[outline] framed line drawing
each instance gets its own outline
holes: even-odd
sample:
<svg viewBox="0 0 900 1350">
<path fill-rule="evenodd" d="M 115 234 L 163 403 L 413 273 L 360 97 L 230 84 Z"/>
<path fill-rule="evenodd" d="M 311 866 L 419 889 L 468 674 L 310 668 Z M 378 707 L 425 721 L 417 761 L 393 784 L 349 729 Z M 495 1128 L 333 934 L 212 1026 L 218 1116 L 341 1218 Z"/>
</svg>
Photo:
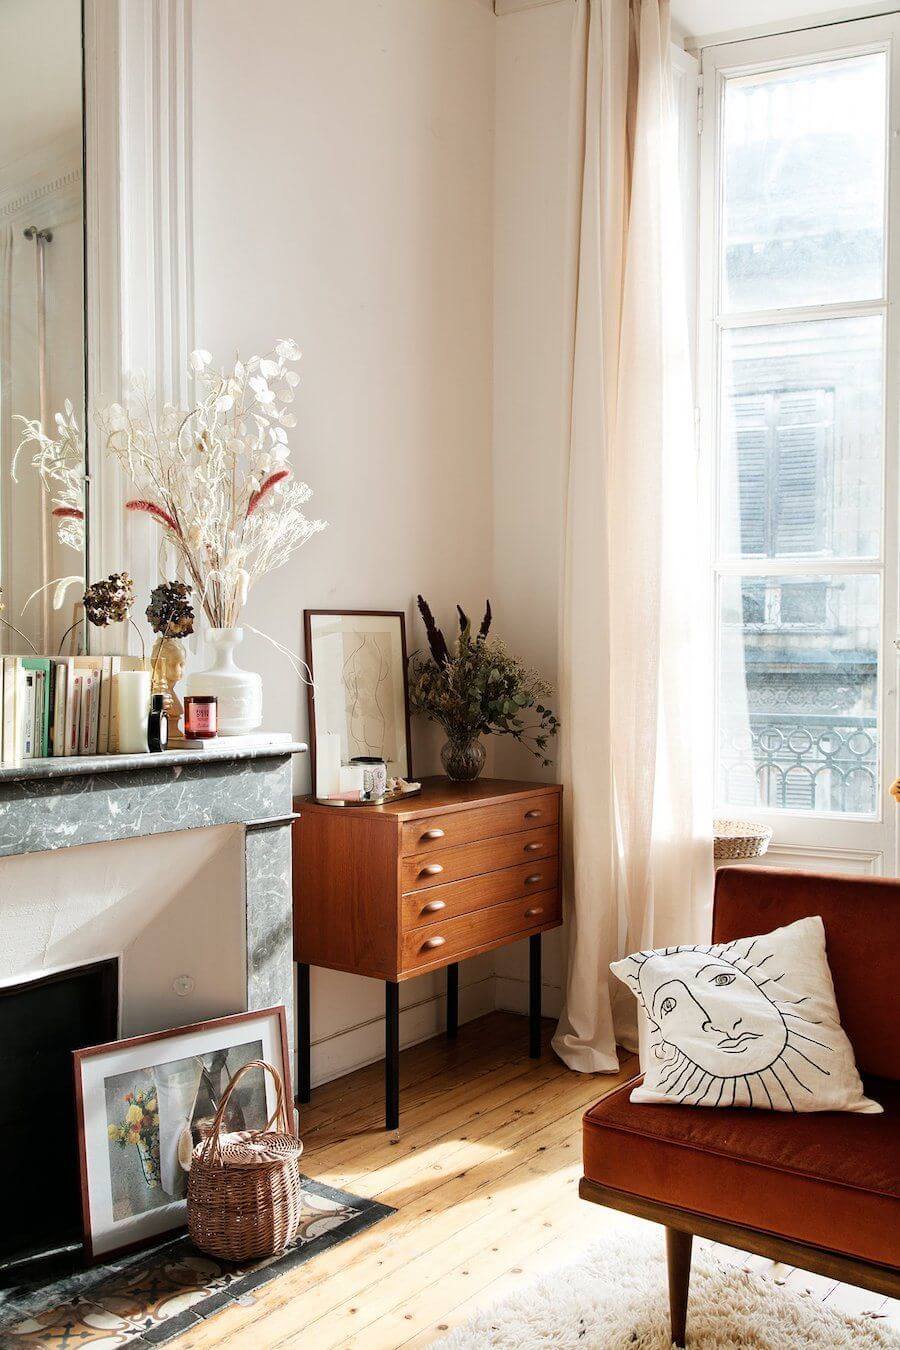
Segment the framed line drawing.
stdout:
<svg viewBox="0 0 900 1350">
<path fill-rule="evenodd" d="M 336 734 L 340 737 L 341 761 L 346 764 L 359 755 L 383 758 L 390 776 L 412 778 L 405 617 L 401 611 L 362 611 L 304 610 L 306 657 L 311 675 L 308 697 L 312 783 L 316 782 L 315 748 L 317 735 Z"/>
</svg>

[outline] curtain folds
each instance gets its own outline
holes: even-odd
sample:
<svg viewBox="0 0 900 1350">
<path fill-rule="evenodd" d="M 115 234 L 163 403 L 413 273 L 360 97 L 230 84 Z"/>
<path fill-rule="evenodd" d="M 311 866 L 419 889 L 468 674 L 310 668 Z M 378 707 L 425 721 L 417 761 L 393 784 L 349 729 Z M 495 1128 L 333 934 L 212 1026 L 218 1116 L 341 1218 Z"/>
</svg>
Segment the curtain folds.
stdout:
<svg viewBox="0 0 900 1350">
<path fill-rule="evenodd" d="M 616 1042 L 636 1049 L 633 997 L 615 992 L 607 965 L 629 949 L 702 940 L 708 932 L 712 877 L 711 645 L 707 640 L 707 599 L 689 363 L 666 0 L 576 0 L 571 53 L 570 200 L 567 275 L 566 365 L 569 460 L 561 632 L 562 768 L 566 790 L 569 953 L 565 1006 L 553 1047 L 573 1070 L 614 1071 Z"/>
</svg>

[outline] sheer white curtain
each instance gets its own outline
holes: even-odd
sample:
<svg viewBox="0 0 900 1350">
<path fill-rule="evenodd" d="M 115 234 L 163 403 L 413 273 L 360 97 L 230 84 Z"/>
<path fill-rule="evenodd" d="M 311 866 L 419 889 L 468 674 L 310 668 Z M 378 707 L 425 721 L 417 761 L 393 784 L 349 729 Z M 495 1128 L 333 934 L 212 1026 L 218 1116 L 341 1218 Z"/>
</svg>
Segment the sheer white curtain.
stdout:
<svg viewBox="0 0 900 1350">
<path fill-rule="evenodd" d="M 565 1008 L 553 1044 L 568 1066 L 581 1071 L 614 1071 L 616 1042 L 636 1049 L 633 998 L 617 994 L 607 964 L 628 949 L 701 940 L 708 933 L 712 877 L 712 752 L 711 652 L 705 639 L 707 601 L 690 381 L 666 0 L 576 0 L 571 59 L 571 194 L 568 302 L 569 463 L 562 626 L 562 759 L 568 829 L 568 909 L 570 941 Z"/>
</svg>

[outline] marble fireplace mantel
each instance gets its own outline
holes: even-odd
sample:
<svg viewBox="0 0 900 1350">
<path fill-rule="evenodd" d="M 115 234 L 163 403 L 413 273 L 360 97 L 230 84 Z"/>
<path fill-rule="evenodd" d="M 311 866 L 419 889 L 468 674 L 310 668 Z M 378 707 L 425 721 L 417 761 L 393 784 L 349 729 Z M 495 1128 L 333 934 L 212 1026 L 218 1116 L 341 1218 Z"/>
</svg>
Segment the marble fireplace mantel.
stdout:
<svg viewBox="0 0 900 1350">
<path fill-rule="evenodd" d="M 21 767 L 0 769 L 0 858 L 235 823 L 244 827 L 247 967 L 247 1009 L 284 1004 L 292 1022 L 292 908 L 291 891 L 292 755 L 306 750 L 305 744 L 286 742 L 256 748 L 230 747 L 226 739 L 206 751 L 169 751 L 159 754 L 65 757 L 27 761 Z"/>
</svg>

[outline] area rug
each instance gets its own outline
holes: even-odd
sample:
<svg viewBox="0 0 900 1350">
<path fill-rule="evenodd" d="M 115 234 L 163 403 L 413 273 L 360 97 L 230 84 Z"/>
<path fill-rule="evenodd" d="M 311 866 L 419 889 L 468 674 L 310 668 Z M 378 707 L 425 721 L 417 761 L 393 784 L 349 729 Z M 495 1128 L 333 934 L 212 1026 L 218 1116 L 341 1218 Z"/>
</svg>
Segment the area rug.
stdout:
<svg viewBox="0 0 900 1350">
<path fill-rule="evenodd" d="M 283 1255 L 241 1267 L 221 1263 L 198 1252 L 185 1235 L 109 1264 L 86 1269 L 72 1267 L 71 1258 L 48 1284 L 45 1273 L 40 1282 L 12 1284 L 7 1280 L 0 1292 L 0 1346 L 5 1350 L 40 1347 L 44 1350 L 70 1350 L 87 1345 L 93 1350 L 162 1345 L 233 1302 L 251 1301 L 255 1290 L 394 1212 L 390 1207 L 305 1179 L 302 1200 L 304 1212 L 298 1237 Z"/>
<path fill-rule="evenodd" d="M 550 1271 L 509 1298 L 478 1314 L 435 1344 L 434 1350 L 564 1350 L 668 1350 L 670 1346 L 664 1241 L 661 1233 L 642 1240 L 618 1234 L 588 1248 L 579 1261 Z M 763 1277 L 747 1274 L 737 1266 L 723 1265 L 695 1242 L 687 1328 L 688 1350 L 898 1350 L 900 1336 L 873 1318 L 846 1316 L 818 1302 L 814 1296 L 794 1293 Z"/>
</svg>

